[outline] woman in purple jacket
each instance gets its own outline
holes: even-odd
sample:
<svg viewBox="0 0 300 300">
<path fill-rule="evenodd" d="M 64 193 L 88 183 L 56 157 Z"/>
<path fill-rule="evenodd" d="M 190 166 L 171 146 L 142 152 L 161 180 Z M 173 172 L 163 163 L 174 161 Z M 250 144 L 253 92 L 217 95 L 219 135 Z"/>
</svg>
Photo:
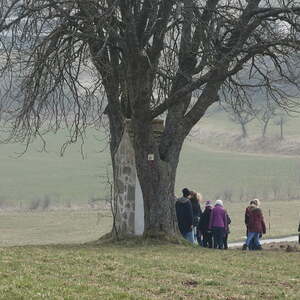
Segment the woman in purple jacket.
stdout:
<svg viewBox="0 0 300 300">
<path fill-rule="evenodd" d="M 209 229 L 211 229 L 213 234 L 213 242 L 214 248 L 223 249 L 224 245 L 224 238 L 227 226 L 227 215 L 226 211 L 223 206 L 223 201 L 221 200 L 217 200 L 213 209 L 212 210 L 210 218 Z"/>
</svg>

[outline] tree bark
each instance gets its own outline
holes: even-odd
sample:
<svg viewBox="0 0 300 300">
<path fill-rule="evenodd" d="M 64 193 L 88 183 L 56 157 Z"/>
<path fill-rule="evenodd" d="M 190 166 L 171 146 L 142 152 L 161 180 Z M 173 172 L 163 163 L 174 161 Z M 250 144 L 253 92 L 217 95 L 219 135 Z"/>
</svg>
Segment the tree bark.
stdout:
<svg viewBox="0 0 300 300">
<path fill-rule="evenodd" d="M 143 196 L 145 217 L 144 222 L 144 236 L 158 237 L 161 236 L 171 236 L 176 234 L 175 200 L 174 189 L 177 167 L 179 159 L 179 151 L 173 155 L 173 161 L 162 160 L 159 151 L 159 141 L 153 134 L 151 123 L 145 124 L 144 120 L 139 118 L 140 119 L 133 119 L 134 136 L 134 143 L 136 166 L 137 172 L 141 187 Z M 154 154 L 154 160 L 148 160 L 148 154 Z"/>
<path fill-rule="evenodd" d="M 157 237 L 161 235 L 174 235 L 176 232 L 175 204 L 174 187 L 176 170 L 175 166 L 163 161 L 158 158 L 158 161 L 149 161 L 145 162 L 139 161 L 137 162 L 138 168 L 138 172 L 143 194 L 144 203 L 145 223 L 144 236 Z M 148 179 L 152 179 L 151 185 L 149 185 Z"/>
</svg>

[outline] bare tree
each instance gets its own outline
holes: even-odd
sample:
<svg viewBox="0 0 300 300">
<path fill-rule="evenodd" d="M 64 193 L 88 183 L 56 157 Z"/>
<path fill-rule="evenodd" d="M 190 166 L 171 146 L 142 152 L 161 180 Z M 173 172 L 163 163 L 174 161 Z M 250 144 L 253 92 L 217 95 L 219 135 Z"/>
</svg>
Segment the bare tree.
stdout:
<svg viewBox="0 0 300 300">
<path fill-rule="evenodd" d="M 270 77 L 291 86 L 297 87 L 294 60 L 299 50 L 299 23 L 300 1 L 270 0 L 69 0 L 46 0 L 40 1 L 0 0 L 0 30 L 2 89 L 6 90 L 2 99 L 2 113 L 9 117 L 11 133 L 17 140 L 30 140 L 36 136 L 42 136 L 46 130 L 57 130 L 63 126 L 68 126 L 72 142 L 84 134 L 84 129 L 100 120 L 105 103 L 110 129 L 110 147 L 112 158 L 121 138 L 126 117 L 131 119 L 134 136 L 134 144 L 137 172 L 143 193 L 145 213 L 145 233 L 154 236 L 163 234 L 175 235 L 173 197 L 177 165 L 184 140 L 195 124 L 202 118 L 208 107 L 218 100 L 221 93 L 226 96 L 226 101 L 251 102 L 248 92 L 253 87 L 268 91 L 274 101 L 291 110 L 297 103 L 290 101 L 283 101 L 288 91 L 284 86 L 270 81 Z M 159 117 L 165 118 L 165 129 L 159 142 L 155 140 L 151 125 L 152 120 Z M 154 153 L 154 162 L 149 169 L 147 159 L 148 153 Z M 197 90 L 198 97 L 192 100 L 192 93 Z M 241 72 L 249 76 L 240 76 Z"/>
<path fill-rule="evenodd" d="M 241 138 L 247 138 L 248 136 L 247 125 L 256 118 L 257 112 L 252 108 L 242 106 L 233 107 L 229 104 L 225 109 L 225 110 L 228 114 L 230 120 L 240 126 L 242 133 Z"/>
<path fill-rule="evenodd" d="M 260 108 L 260 112 L 258 115 L 258 117 L 262 124 L 262 138 L 265 139 L 267 131 L 268 126 L 270 121 L 275 115 L 275 113 L 277 106 L 273 104 L 269 104 L 265 105 L 262 105 Z"/>
<path fill-rule="evenodd" d="M 269 100 L 268 95 L 265 97 L 262 95 L 260 96 L 265 98 L 263 99 L 266 101 L 261 101 L 262 100 L 261 98 L 257 109 L 257 118 L 260 122 L 262 124 L 262 128 L 261 132 L 262 136 L 262 140 L 266 138 L 267 129 L 270 122 L 276 115 L 276 110 L 280 109 L 279 108 L 277 104 Z"/>
</svg>

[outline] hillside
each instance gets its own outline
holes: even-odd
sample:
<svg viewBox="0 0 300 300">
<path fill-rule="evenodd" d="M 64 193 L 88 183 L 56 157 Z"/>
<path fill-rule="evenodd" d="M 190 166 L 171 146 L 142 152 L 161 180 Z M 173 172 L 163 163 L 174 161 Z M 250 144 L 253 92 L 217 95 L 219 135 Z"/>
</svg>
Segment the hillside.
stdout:
<svg viewBox="0 0 300 300">
<path fill-rule="evenodd" d="M 193 141 L 210 147 L 213 149 L 219 148 L 218 149 L 231 152 L 242 152 L 267 154 L 296 155 L 300 155 L 300 118 L 299 114 L 288 115 L 284 120 L 284 123 L 282 129 L 283 138 L 280 137 L 281 133 L 280 127 L 276 121 L 278 121 L 275 117 L 269 121 L 267 128 L 265 137 L 262 136 L 263 124 L 260 120 L 255 118 L 250 122 L 246 126 L 248 136 L 246 138 L 242 138 L 242 133 L 241 126 L 237 123 L 230 120 L 229 114 L 223 111 L 215 111 L 213 110 L 208 112 L 206 116 L 200 120 L 198 124 L 194 129 L 190 137 Z"/>
</svg>

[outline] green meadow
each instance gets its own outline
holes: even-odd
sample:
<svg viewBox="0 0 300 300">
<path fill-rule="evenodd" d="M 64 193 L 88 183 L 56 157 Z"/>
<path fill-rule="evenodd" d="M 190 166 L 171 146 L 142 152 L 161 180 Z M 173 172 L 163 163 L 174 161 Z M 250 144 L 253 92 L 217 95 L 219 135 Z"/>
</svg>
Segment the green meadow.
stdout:
<svg viewBox="0 0 300 300">
<path fill-rule="evenodd" d="M 25 145 L 13 144 L 2 144 L 0 148 L 0 163 L 1 167 L 0 178 L 0 245 L 17 245 L 85 242 L 96 239 L 110 230 L 112 221 L 108 206 L 104 201 L 108 198 L 107 175 L 110 171 L 110 163 L 107 143 L 102 132 L 91 129 L 87 131 L 83 145 L 79 143 L 70 145 L 61 157 L 60 150 L 67 137 L 63 132 L 47 136 L 46 151 L 41 151 L 43 145 L 37 141 L 31 144 L 27 152 L 20 156 Z M 269 228 L 268 236 L 278 236 L 295 234 L 300 210 L 300 157 L 293 156 L 248 154 L 220 151 L 198 143 L 190 137 L 184 146 L 178 169 L 176 185 L 176 195 L 180 195 L 182 187 L 188 187 L 203 194 L 204 200 L 222 198 L 233 220 L 230 240 L 243 240 L 244 234 L 243 214 L 248 201 L 254 197 L 260 198 Z"/>
<path fill-rule="evenodd" d="M 70 145 L 62 157 L 59 150 L 68 137 L 62 132 L 48 136 L 46 151 L 41 151 L 43 145 L 36 140 L 24 155 L 19 155 L 24 149 L 24 145 L 12 144 L 1 144 L 0 152 L 0 299 L 7 300 L 24 299 L 139 299 L 221 299 L 226 300 L 255 299 L 300 299 L 300 251 L 288 252 L 279 249 L 254 252 L 237 250 L 217 251 L 178 243 L 170 244 L 166 242 L 136 239 L 111 243 L 96 241 L 111 229 L 112 219 L 109 207 L 104 200 L 108 198 L 106 183 L 110 165 L 108 149 L 103 133 L 90 128 L 87 133 L 83 144 Z M 229 241 L 242 241 L 245 235 L 244 210 L 249 200 L 254 197 L 260 197 L 267 227 L 266 237 L 293 235 L 297 233 L 300 208 L 300 191 L 299 157 L 293 156 L 249 154 L 222 151 L 199 143 L 196 138 L 190 137 L 184 146 L 178 170 L 176 185 L 176 195 L 186 186 L 202 193 L 205 200 L 222 198 L 232 220 Z"/>
<path fill-rule="evenodd" d="M 220 151 L 213 151 L 208 147 L 192 142 L 188 142 L 185 146 L 182 154 L 177 177 L 177 194 L 182 186 L 188 186 L 203 193 L 204 198 L 211 199 L 221 198 L 225 200 L 234 201 L 247 201 L 254 197 L 276 200 L 296 199 L 300 199 L 300 161 L 299 157 L 291 157 L 287 156 L 239 153 Z"/>
<path fill-rule="evenodd" d="M 0 151 L 0 163 L 1 167 L 0 180 L 0 205 L 5 206 L 15 206 L 23 208 L 27 208 L 39 200 L 42 202 L 46 199 L 54 206 L 86 205 L 91 199 L 104 198 L 106 194 L 105 187 L 107 169 L 110 169 L 109 155 L 107 149 L 107 142 L 104 138 L 104 134 L 96 130 L 90 129 L 83 143 L 79 141 L 75 144 L 69 145 L 63 155 L 61 155 L 61 148 L 67 140 L 68 136 L 62 131 L 55 135 L 47 135 L 46 140 L 46 148 L 43 152 L 43 146 L 41 141 L 37 140 L 29 146 L 29 149 L 23 154 L 26 145 L 16 144 L 1 144 Z"/>
<path fill-rule="evenodd" d="M 228 299 L 232 300 L 251 299 L 284 299 L 295 300 L 300 298 L 300 265 L 299 252 L 268 251 L 256 252 L 244 252 L 237 250 L 218 251 L 177 244 L 165 244 L 151 241 L 133 242 L 96 245 L 71 245 L 35 246 L 0 248 L 0 299 L 103 299 L 134 299 L 138 300 L 155 299 Z"/>
<path fill-rule="evenodd" d="M 30 146 L 26 153 L 20 156 L 24 149 L 24 145 L 14 144 L 1 144 L 0 151 L 0 207 L 12 206 L 25 209 L 36 206 L 36 202 L 48 202 L 44 206 L 84 206 L 94 200 L 102 200 L 107 199 L 107 172 L 110 173 L 110 157 L 108 151 L 107 142 L 101 132 L 91 129 L 87 133 L 83 146 L 79 143 L 69 146 L 63 156 L 59 155 L 61 147 L 66 140 L 66 136 L 62 133 L 48 136 L 46 151 L 41 151 L 42 145 L 37 141 Z M 268 200 L 288 200 L 300 199 L 300 162 L 299 157 L 271 155 L 248 154 L 218 151 L 199 144 L 191 138 L 184 146 L 178 169 L 176 185 L 176 195 L 180 194 L 181 188 L 186 186 L 202 193 L 205 199 L 213 199 L 221 198 L 229 202 L 245 202 L 253 197 L 257 197 Z"/>
<path fill-rule="evenodd" d="M 23 211 L 8 211 L 4 210 L 0 211 L 0 246 L 31 245 L 60 244 L 84 243 L 97 240 L 106 233 L 110 231 L 112 227 L 112 217 L 109 209 L 82 209 L 71 209 Z M 300 206 L 300 201 L 293 200 L 283 204 L 278 201 L 262 202 L 262 209 L 265 216 L 265 220 L 267 228 L 267 233 L 264 238 L 283 236 L 287 236 L 297 234 Z M 230 229 L 229 242 L 242 241 L 245 237 L 244 212 L 246 205 L 238 202 L 226 203 L 226 207 L 231 218 L 232 222 Z"/>
<path fill-rule="evenodd" d="M 41 152 L 41 144 L 35 142 L 24 155 L 18 156 L 25 146 L 15 144 L 1 145 L 0 152 L 0 242 L 1 246 L 86 242 L 97 239 L 110 230 L 112 222 L 110 211 L 104 200 L 108 198 L 108 191 L 106 187 L 106 175 L 110 163 L 106 142 L 100 132 L 92 129 L 87 132 L 84 145 L 75 144 L 68 147 L 63 157 L 60 156 L 60 149 L 67 137 L 61 133 L 47 137 L 47 152 Z M 243 221 L 244 210 L 249 200 L 255 197 L 260 197 L 268 228 L 267 237 L 296 234 L 300 210 L 299 192 L 300 180 L 300 161 L 298 157 L 236 153 L 213 150 L 190 139 L 185 144 L 178 169 L 176 188 L 176 194 L 180 195 L 181 188 L 186 186 L 203 194 L 204 200 L 222 198 L 232 219 L 230 241 L 243 240 L 245 233 Z"/>
</svg>

